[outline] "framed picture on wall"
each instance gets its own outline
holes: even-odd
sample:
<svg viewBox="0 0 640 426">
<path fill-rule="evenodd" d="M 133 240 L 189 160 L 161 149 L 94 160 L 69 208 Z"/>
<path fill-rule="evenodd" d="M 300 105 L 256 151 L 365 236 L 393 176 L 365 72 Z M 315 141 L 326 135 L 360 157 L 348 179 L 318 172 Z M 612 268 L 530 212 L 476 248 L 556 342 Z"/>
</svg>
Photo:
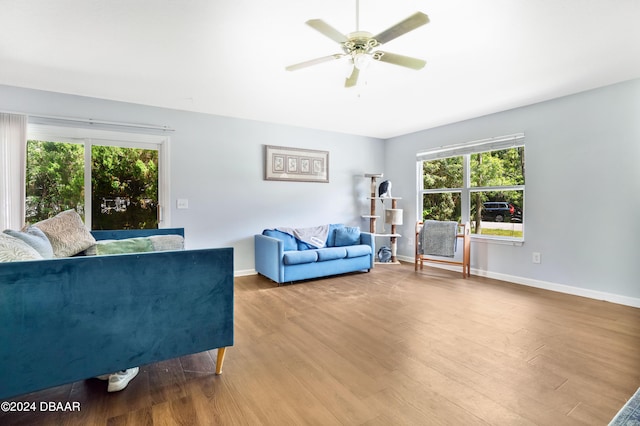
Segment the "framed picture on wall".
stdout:
<svg viewBox="0 0 640 426">
<path fill-rule="evenodd" d="M 265 145 L 265 180 L 291 181 L 308 182 L 321 182 L 325 183 L 329 182 L 329 152 L 325 151 L 276 146 L 269 145 Z"/>
</svg>

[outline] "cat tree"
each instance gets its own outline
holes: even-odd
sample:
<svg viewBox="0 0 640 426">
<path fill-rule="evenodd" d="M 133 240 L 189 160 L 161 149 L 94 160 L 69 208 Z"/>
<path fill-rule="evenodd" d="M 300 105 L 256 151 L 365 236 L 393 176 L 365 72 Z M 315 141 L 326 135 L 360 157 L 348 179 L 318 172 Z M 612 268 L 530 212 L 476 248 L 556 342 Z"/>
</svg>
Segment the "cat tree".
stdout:
<svg viewBox="0 0 640 426">
<path fill-rule="evenodd" d="M 401 199 L 400 197 L 384 196 L 381 197 L 376 195 L 377 179 L 382 178 L 384 174 L 365 174 L 365 178 L 371 178 L 371 196 L 366 198 L 370 200 L 370 214 L 361 216 L 369 221 L 370 228 L 369 231 L 377 237 L 390 237 L 391 259 L 391 263 L 399 263 L 397 260 L 397 238 L 402 236 L 396 232 L 396 225 L 402 225 L 402 209 L 397 209 L 397 200 Z M 377 233 L 377 219 L 381 217 L 376 214 L 378 199 L 383 203 L 389 199 L 391 202 L 391 207 L 384 210 L 384 222 L 391 225 L 390 233 Z"/>
</svg>

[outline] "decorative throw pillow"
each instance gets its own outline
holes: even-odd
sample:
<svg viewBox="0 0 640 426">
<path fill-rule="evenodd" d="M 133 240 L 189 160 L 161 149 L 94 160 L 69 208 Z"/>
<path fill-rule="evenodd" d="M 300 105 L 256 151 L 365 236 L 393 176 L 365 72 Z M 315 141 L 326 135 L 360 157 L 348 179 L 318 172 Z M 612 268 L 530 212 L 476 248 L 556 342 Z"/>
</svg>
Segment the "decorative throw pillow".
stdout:
<svg viewBox="0 0 640 426">
<path fill-rule="evenodd" d="M 357 227 L 343 227 L 335 229 L 335 247 L 348 246 L 355 245 L 360 243 L 360 229 Z"/>
<path fill-rule="evenodd" d="M 42 257 L 46 259 L 55 257 L 54 256 L 52 245 L 46 235 L 38 228 L 31 226 L 24 231 L 25 232 L 6 229 L 3 233 L 22 240 L 36 250 Z"/>
<path fill-rule="evenodd" d="M 6 262 L 30 260 L 40 260 L 44 258 L 32 247 L 21 239 L 16 238 L 4 233 L 0 233 L 0 262 Z"/>
<path fill-rule="evenodd" d="M 151 241 L 153 247 L 153 251 L 184 250 L 184 238 L 180 235 L 154 235 L 147 238 Z"/>
<path fill-rule="evenodd" d="M 334 247 L 335 245 L 335 233 L 336 229 L 340 228 L 344 228 L 346 226 L 343 224 L 330 224 L 329 227 L 329 231 L 326 243 L 326 247 Z"/>
<path fill-rule="evenodd" d="M 81 217 L 74 209 L 64 211 L 53 217 L 39 222 L 33 225 L 43 231 L 48 238 L 52 246 L 55 257 L 67 257 L 75 255 L 81 252 L 96 243 L 96 241 L 84 224 Z"/>
</svg>

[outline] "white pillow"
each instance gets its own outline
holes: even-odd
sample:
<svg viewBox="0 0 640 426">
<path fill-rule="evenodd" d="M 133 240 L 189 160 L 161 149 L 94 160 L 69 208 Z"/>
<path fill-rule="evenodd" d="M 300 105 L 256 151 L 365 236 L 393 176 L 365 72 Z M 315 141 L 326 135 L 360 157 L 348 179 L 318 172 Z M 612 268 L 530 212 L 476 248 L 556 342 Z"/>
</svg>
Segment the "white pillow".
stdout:
<svg viewBox="0 0 640 426">
<path fill-rule="evenodd" d="M 55 257 L 67 257 L 72 256 L 81 252 L 93 245 L 96 241 L 84 224 L 81 217 L 74 209 L 64 211 L 53 217 L 39 222 L 33 225 L 43 231 L 48 238 L 52 246 Z"/>
<path fill-rule="evenodd" d="M 43 258 L 35 249 L 25 242 L 17 238 L 11 236 L 4 233 L 0 233 L 0 262 L 7 262 L 29 260 L 39 260 Z"/>
</svg>

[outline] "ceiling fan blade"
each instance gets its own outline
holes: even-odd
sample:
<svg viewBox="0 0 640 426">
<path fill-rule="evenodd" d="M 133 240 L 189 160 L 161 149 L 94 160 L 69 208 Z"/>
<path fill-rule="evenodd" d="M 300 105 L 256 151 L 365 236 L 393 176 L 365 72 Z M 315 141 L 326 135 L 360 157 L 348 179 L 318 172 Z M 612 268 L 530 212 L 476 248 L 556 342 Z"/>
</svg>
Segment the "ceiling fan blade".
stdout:
<svg viewBox="0 0 640 426">
<path fill-rule="evenodd" d="M 374 59 L 384 62 L 401 66 L 413 69 L 418 70 L 422 69 L 425 65 L 427 61 L 420 59 L 397 54 L 386 52 L 378 51 L 373 54 Z"/>
<path fill-rule="evenodd" d="M 419 27 L 428 23 L 429 19 L 427 15 L 421 12 L 416 12 L 416 13 L 395 25 L 373 37 L 377 41 L 382 44 L 386 43 L 394 39 Z"/>
<path fill-rule="evenodd" d="M 337 30 L 322 20 L 320 19 L 307 20 L 306 24 L 313 28 L 327 37 L 339 43 L 343 43 L 349 40 L 348 38 Z"/>
<path fill-rule="evenodd" d="M 311 66 L 322 63 L 330 61 L 339 59 L 345 56 L 345 54 L 335 54 L 323 57 L 322 57 L 292 65 L 286 67 L 286 71 L 293 71 Z"/>
<path fill-rule="evenodd" d="M 359 74 L 359 70 L 358 68 L 354 66 L 353 69 L 352 74 L 346 79 L 345 83 L 345 87 L 347 88 L 356 86 L 358 80 Z"/>
</svg>

